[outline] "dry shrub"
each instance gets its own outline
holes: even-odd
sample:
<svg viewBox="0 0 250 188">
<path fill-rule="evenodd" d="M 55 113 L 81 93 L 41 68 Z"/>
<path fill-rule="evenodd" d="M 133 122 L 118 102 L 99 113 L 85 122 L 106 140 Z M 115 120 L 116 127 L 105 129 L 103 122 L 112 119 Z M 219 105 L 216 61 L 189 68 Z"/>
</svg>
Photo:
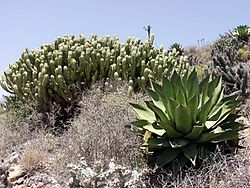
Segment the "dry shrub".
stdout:
<svg viewBox="0 0 250 188">
<path fill-rule="evenodd" d="M 81 113 L 72 123 L 72 129 L 73 133 L 76 137 L 74 140 L 79 142 L 79 146 L 80 154 L 85 157 L 86 161 L 91 164 L 94 161 L 109 161 L 113 159 L 121 164 L 125 164 L 131 166 L 137 165 L 140 160 L 138 157 L 138 147 L 137 147 L 141 140 L 140 138 L 125 126 L 130 124 L 130 123 L 135 117 L 128 103 L 129 101 L 136 100 L 142 97 L 136 94 L 132 99 L 127 96 L 125 86 L 122 91 L 110 92 L 104 92 L 99 89 L 91 90 L 84 94 L 80 103 L 81 109 Z"/>
<path fill-rule="evenodd" d="M 22 109 L 20 106 L 17 108 L 12 108 L 8 109 L 5 113 L 0 114 L 0 157 L 4 158 L 5 157 L 6 157 L 14 151 L 18 150 L 19 146 L 23 144 L 28 141 L 33 139 L 40 135 L 41 135 L 42 128 L 44 124 L 42 121 L 42 115 L 39 113 L 34 109 L 32 104 L 23 104 Z"/>
<path fill-rule="evenodd" d="M 22 167 L 30 173 L 38 170 L 42 170 L 44 167 L 44 163 L 46 162 L 47 152 L 48 151 L 41 149 L 43 148 L 32 147 L 34 146 L 30 146 L 26 148 L 25 148 L 22 155 L 21 155 L 20 159 L 20 163 Z"/>
<path fill-rule="evenodd" d="M 16 147 L 21 143 L 28 138 L 26 136 L 28 131 L 27 130 L 25 125 L 24 124 L 21 130 L 20 128 L 17 130 L 15 129 L 9 121 L 10 117 L 11 116 L 7 113 L 5 113 L 0 115 L 0 158 L 4 158 L 11 154 L 15 148 Z"/>
</svg>

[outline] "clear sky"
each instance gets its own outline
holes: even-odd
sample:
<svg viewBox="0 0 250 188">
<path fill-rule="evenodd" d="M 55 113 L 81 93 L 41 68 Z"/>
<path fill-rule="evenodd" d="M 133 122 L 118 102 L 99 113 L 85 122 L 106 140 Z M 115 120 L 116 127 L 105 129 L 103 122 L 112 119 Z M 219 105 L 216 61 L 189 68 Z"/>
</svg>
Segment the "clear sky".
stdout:
<svg viewBox="0 0 250 188">
<path fill-rule="evenodd" d="M 129 36 L 135 36 L 145 40 L 147 35 L 142 26 L 151 25 L 152 31 L 155 35 L 155 45 L 159 47 L 162 43 L 167 49 L 174 42 L 181 43 L 184 47 L 188 46 L 197 45 L 197 40 L 204 38 L 206 43 L 212 42 L 218 37 L 219 33 L 223 33 L 236 26 L 244 24 L 250 25 L 250 0 L 150 0 L 0 0 L 0 73 L 2 74 L 9 64 L 14 62 L 18 59 L 25 48 L 31 49 L 36 48 L 45 43 L 52 42 L 56 37 L 68 34 L 73 35 L 77 35 L 84 34 L 88 36 L 92 33 L 100 35 L 111 35 L 118 34 L 122 42 Z M 0 88 L 0 96 L 4 93 Z"/>
</svg>

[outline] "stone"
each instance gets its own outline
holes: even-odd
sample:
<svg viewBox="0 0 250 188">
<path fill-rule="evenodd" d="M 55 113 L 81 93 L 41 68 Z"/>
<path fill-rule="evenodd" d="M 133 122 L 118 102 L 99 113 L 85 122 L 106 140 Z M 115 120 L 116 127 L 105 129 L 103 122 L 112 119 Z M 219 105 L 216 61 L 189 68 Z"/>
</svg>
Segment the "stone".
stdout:
<svg viewBox="0 0 250 188">
<path fill-rule="evenodd" d="M 37 188 L 41 188 L 44 187 L 44 183 L 43 182 L 39 182 L 37 185 Z"/>
<path fill-rule="evenodd" d="M 23 169 L 21 165 L 17 165 L 10 167 L 9 172 L 8 181 L 12 182 L 23 176 L 27 173 L 27 171 Z"/>
<path fill-rule="evenodd" d="M 9 164 L 17 163 L 19 159 L 19 157 L 18 153 L 14 152 L 13 152 L 10 157 L 6 160 L 5 159 L 4 163 Z"/>
</svg>

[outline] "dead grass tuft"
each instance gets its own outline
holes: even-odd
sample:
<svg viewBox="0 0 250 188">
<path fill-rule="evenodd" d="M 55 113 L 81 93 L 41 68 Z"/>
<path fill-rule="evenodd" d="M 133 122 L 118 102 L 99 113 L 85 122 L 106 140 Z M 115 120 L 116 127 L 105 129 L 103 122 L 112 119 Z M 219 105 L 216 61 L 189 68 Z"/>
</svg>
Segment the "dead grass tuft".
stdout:
<svg viewBox="0 0 250 188">
<path fill-rule="evenodd" d="M 37 171 L 39 171 L 45 168 L 46 157 L 48 156 L 47 151 L 42 149 L 43 148 L 32 147 L 34 146 L 27 146 L 29 147 L 25 148 L 20 158 L 20 164 L 24 169 L 30 173 Z"/>
</svg>

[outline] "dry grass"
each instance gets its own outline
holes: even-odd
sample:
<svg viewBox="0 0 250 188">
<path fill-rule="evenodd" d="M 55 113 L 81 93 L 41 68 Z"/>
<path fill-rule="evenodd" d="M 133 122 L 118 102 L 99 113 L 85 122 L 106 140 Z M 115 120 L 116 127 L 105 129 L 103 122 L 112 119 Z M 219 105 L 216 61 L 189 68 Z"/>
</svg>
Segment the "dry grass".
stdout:
<svg viewBox="0 0 250 188">
<path fill-rule="evenodd" d="M 30 173 L 34 173 L 35 171 L 39 171 L 45 168 L 46 158 L 48 156 L 47 151 L 42 148 L 38 148 L 33 146 L 27 146 L 22 153 L 20 160 L 20 164 L 23 168 L 25 170 Z"/>
</svg>

